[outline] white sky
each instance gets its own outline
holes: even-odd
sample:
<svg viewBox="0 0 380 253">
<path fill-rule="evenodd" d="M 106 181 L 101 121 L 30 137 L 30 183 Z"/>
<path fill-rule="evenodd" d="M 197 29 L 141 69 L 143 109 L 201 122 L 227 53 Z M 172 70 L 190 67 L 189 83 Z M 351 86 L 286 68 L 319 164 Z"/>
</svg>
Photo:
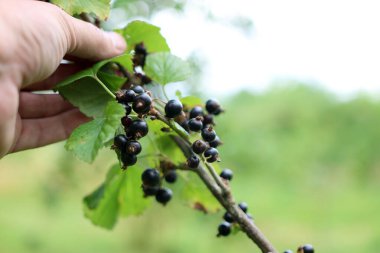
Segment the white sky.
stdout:
<svg viewBox="0 0 380 253">
<path fill-rule="evenodd" d="M 192 0 L 200 5 L 209 6 L 215 15 L 219 17 L 232 17 L 238 15 L 246 16 L 252 18 L 255 27 L 252 35 L 246 35 L 240 31 L 224 24 L 208 22 L 198 8 L 191 8 L 183 15 L 166 12 L 161 13 L 153 19 L 153 24 L 160 26 L 171 47 L 173 53 L 185 58 L 194 50 L 199 50 L 205 57 L 208 63 L 205 80 L 207 91 L 222 95 L 241 88 L 260 90 L 264 89 L 275 80 L 285 78 L 310 81 L 316 82 L 332 91 L 345 95 L 358 91 L 380 92 L 380 1 L 360 0 L 355 1 L 345 0 L 320 0 L 316 1 L 300 0 L 281 1 L 267 0 Z"/>
</svg>

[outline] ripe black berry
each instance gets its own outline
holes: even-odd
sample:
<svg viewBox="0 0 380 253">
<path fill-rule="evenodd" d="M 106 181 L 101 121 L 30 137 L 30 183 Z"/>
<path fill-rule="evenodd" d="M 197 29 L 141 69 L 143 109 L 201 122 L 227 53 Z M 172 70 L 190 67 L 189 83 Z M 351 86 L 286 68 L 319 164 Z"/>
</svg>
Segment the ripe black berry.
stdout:
<svg viewBox="0 0 380 253">
<path fill-rule="evenodd" d="M 203 127 L 202 118 L 201 116 L 197 116 L 196 118 L 192 118 L 188 121 L 188 125 L 190 130 L 196 132 L 200 131 Z"/>
<path fill-rule="evenodd" d="M 247 213 L 248 209 L 248 204 L 244 202 L 242 202 L 238 204 L 239 208 L 245 213 Z"/>
<path fill-rule="evenodd" d="M 140 44 L 136 44 L 135 47 L 135 54 L 141 54 L 145 56 L 147 55 L 147 51 L 143 43 L 138 43 Z"/>
<path fill-rule="evenodd" d="M 226 180 L 230 180 L 228 181 L 232 180 L 233 176 L 233 174 L 232 170 L 228 169 L 224 169 L 220 174 L 220 177 Z"/>
<path fill-rule="evenodd" d="M 208 147 L 206 143 L 202 140 L 196 140 L 192 145 L 192 151 L 193 149 L 194 153 L 199 154 L 204 153 L 207 148 Z"/>
<path fill-rule="evenodd" d="M 193 155 L 189 157 L 187 161 L 187 166 L 190 168 L 197 168 L 199 165 L 200 162 L 199 158 L 195 155 Z"/>
<path fill-rule="evenodd" d="M 219 154 L 217 149 L 215 148 L 210 147 L 210 148 L 207 149 L 204 153 L 204 155 L 206 158 L 209 157 L 217 156 Z"/>
<path fill-rule="evenodd" d="M 162 188 L 158 190 L 155 196 L 157 201 L 162 204 L 165 205 L 171 200 L 173 194 L 171 190 L 167 188 Z"/>
<path fill-rule="evenodd" d="M 123 166 L 131 166 L 135 164 L 136 164 L 137 160 L 137 159 L 136 155 L 132 155 L 125 152 L 122 152 L 120 155 L 121 160 L 123 164 Z"/>
<path fill-rule="evenodd" d="M 175 170 L 169 170 L 165 175 L 165 181 L 169 183 L 175 183 L 177 179 L 177 174 Z"/>
<path fill-rule="evenodd" d="M 216 161 L 220 161 L 219 158 L 219 156 L 215 155 L 217 156 L 212 156 L 206 159 L 206 160 L 208 163 L 212 163 Z"/>
<path fill-rule="evenodd" d="M 153 187 L 157 187 L 160 183 L 160 175 L 158 170 L 150 168 L 147 168 L 142 174 L 141 178 L 143 182 L 143 185 L 146 186 Z"/>
<path fill-rule="evenodd" d="M 126 143 L 125 149 L 128 154 L 131 154 L 136 155 L 140 153 L 142 149 L 141 145 L 138 141 L 132 140 Z"/>
<path fill-rule="evenodd" d="M 202 137 L 205 141 L 210 142 L 214 140 L 216 136 L 216 134 L 212 127 L 210 126 L 208 127 L 203 129 L 201 133 Z"/>
<path fill-rule="evenodd" d="M 121 118 L 121 122 L 124 127 L 127 128 L 132 125 L 133 121 L 132 118 L 128 117 L 129 116 L 125 116 Z"/>
<path fill-rule="evenodd" d="M 124 104 L 128 103 L 133 102 L 134 98 L 136 95 L 136 93 L 132 90 L 122 89 L 124 90 L 118 90 L 120 91 L 116 92 L 116 100 L 120 103 L 124 103 Z"/>
<path fill-rule="evenodd" d="M 119 150 L 122 152 L 124 151 L 127 143 L 127 137 L 124 135 L 120 135 L 122 134 L 115 136 L 114 139 L 114 146 Z"/>
<path fill-rule="evenodd" d="M 126 113 L 124 114 L 127 116 L 131 113 L 132 109 L 132 107 L 130 105 L 122 103 L 122 105 L 124 108 Z"/>
<path fill-rule="evenodd" d="M 209 146 L 212 147 L 216 148 L 220 145 L 222 144 L 222 143 L 217 135 L 214 140 L 210 142 L 209 141 Z"/>
<path fill-rule="evenodd" d="M 221 223 L 218 228 L 218 232 L 217 236 L 228 236 L 230 234 L 231 230 L 231 225 L 230 223 L 225 221 L 226 222 Z"/>
<path fill-rule="evenodd" d="M 138 120 L 134 120 L 127 130 L 128 130 L 127 135 L 132 137 L 136 139 L 138 139 L 147 135 L 148 131 L 148 127 L 147 123 L 143 120 L 137 119 Z"/>
<path fill-rule="evenodd" d="M 143 193 L 144 193 L 144 197 L 150 196 L 154 196 L 156 195 L 158 190 L 159 190 L 159 187 L 153 187 L 142 185 Z"/>
<path fill-rule="evenodd" d="M 223 217 L 224 220 L 230 223 L 234 222 L 234 220 L 231 214 L 227 212 L 226 212 Z"/>
<path fill-rule="evenodd" d="M 314 249 L 312 245 L 308 244 L 307 244 L 303 246 L 302 249 L 303 251 L 301 252 L 306 253 L 314 253 Z"/>
<path fill-rule="evenodd" d="M 208 112 L 208 113 L 216 115 L 220 113 L 221 112 L 221 108 L 219 103 L 217 101 L 213 100 L 212 101 L 211 99 L 206 102 L 206 109 Z"/>
<path fill-rule="evenodd" d="M 213 115 L 209 114 L 208 115 L 204 115 L 203 118 L 203 125 L 204 127 L 208 127 L 208 125 L 215 125 L 213 117 Z"/>
<path fill-rule="evenodd" d="M 204 114 L 202 107 L 198 106 L 194 106 L 196 107 L 192 108 L 189 114 L 189 117 L 190 119 L 195 118 L 198 116 L 203 116 Z"/>
<path fill-rule="evenodd" d="M 182 103 L 178 101 L 173 99 L 168 101 L 165 107 L 165 112 L 167 117 L 169 118 L 173 118 L 180 115 L 183 109 Z"/>
<path fill-rule="evenodd" d="M 141 94 L 145 92 L 146 91 L 142 88 L 144 87 L 142 87 L 138 85 L 139 86 L 135 86 L 131 89 L 137 94 Z"/>
<path fill-rule="evenodd" d="M 152 101 L 151 97 L 146 93 L 139 94 L 141 95 L 136 96 L 132 105 L 133 109 L 136 113 L 145 113 L 149 112 Z"/>
</svg>

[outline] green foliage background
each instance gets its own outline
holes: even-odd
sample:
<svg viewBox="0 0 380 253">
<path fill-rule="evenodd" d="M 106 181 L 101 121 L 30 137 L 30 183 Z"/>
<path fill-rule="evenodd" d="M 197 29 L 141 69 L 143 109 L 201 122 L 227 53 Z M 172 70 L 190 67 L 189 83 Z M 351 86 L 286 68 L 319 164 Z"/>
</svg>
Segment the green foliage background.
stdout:
<svg viewBox="0 0 380 253">
<path fill-rule="evenodd" d="M 222 100 L 227 112 L 218 118 L 217 130 L 225 144 L 220 149 L 224 167 L 229 167 L 235 171 L 235 177 L 232 183 L 234 193 L 239 200 L 247 201 L 257 223 L 280 250 L 288 248 L 294 249 L 300 244 L 308 242 L 314 244 L 318 252 L 358 252 L 369 253 L 376 252 L 380 245 L 380 202 L 378 196 L 380 189 L 380 130 L 380 102 L 365 95 L 358 95 L 352 99 L 343 101 L 320 89 L 293 83 L 275 87 L 261 95 L 243 92 Z M 101 183 L 110 165 L 114 164 L 116 158 L 114 152 L 104 150 L 92 166 L 79 161 L 66 152 L 62 143 L 38 149 L 9 155 L 0 161 L 0 252 L 47 252 L 79 252 L 83 253 L 108 252 L 184 253 L 191 252 L 259 252 L 256 248 L 242 233 L 223 239 L 215 237 L 217 224 L 221 221 L 222 212 L 212 215 L 206 215 L 188 208 L 176 198 L 165 208 L 155 203 L 143 216 L 121 219 L 112 232 L 94 226 L 83 216 L 81 199 Z"/>
</svg>

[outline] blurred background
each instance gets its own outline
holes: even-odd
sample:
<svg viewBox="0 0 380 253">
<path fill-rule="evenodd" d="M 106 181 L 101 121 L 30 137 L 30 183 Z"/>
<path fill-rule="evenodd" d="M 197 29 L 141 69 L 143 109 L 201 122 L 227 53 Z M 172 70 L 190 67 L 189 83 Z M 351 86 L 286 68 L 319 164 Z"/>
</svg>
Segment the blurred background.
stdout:
<svg viewBox="0 0 380 253">
<path fill-rule="evenodd" d="M 160 26 L 174 53 L 189 60 L 193 64 L 194 76 L 186 83 L 169 85 L 172 95 L 178 89 L 185 90 L 184 94 L 199 94 L 205 99 L 211 97 L 219 99 L 227 112 L 218 118 L 217 132 L 225 144 L 220 149 L 223 167 L 231 168 L 236 173 L 231 185 L 237 200 L 247 201 L 257 224 L 280 251 L 306 243 L 314 244 L 317 252 L 357 252 L 368 253 L 377 252 L 380 246 L 380 153 L 380 102 L 379 98 L 380 76 L 377 69 L 380 58 L 379 35 L 380 17 L 376 12 L 376 1 L 271 1 L 243 1 L 127 0 L 114 1 L 114 8 L 108 21 L 104 26 L 109 29 L 123 26 L 127 20 L 144 19 Z M 92 253 L 96 252 L 131 253 L 256 252 L 260 252 L 242 233 L 222 239 L 214 237 L 223 212 L 208 216 L 190 209 L 176 199 L 165 208 L 156 203 L 141 217 L 122 219 L 112 232 L 94 226 L 83 217 L 81 199 L 103 181 L 106 171 L 115 159 L 111 151 L 104 150 L 93 165 L 89 165 L 77 160 L 64 150 L 62 142 L 51 146 L 9 155 L 0 161 L 0 252 L 24 253 L 28 252 L 51 253 L 71 252 Z"/>
</svg>

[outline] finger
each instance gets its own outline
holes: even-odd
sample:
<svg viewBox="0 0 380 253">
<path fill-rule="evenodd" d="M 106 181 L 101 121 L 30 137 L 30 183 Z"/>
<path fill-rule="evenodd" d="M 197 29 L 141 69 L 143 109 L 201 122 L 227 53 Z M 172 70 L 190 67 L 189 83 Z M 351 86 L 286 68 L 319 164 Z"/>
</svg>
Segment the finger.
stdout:
<svg viewBox="0 0 380 253">
<path fill-rule="evenodd" d="M 26 119 L 50 117 L 74 108 L 71 104 L 63 99 L 60 95 L 56 94 L 35 94 L 28 92 L 21 92 L 20 95 L 19 113 L 22 119 Z"/>
<path fill-rule="evenodd" d="M 14 147 L 12 151 L 15 152 L 27 149 L 39 147 L 43 146 L 63 140 L 67 138 L 76 127 L 85 122 L 90 120 L 77 109 L 74 109 L 52 117 L 39 119 L 26 119 L 22 120 L 21 125 L 21 129 L 20 134 Z"/>
<path fill-rule="evenodd" d="M 58 83 L 64 80 L 75 73 L 84 69 L 90 66 L 90 64 L 83 63 L 81 64 L 61 64 L 53 74 L 43 81 L 32 84 L 22 89 L 24 91 L 32 91 L 51 90 Z"/>
<path fill-rule="evenodd" d="M 126 43 L 122 36 L 116 33 L 103 31 L 91 24 L 75 18 L 65 14 L 65 18 L 67 22 L 67 30 L 69 43 L 68 50 L 68 54 L 76 57 L 88 59 L 93 60 L 100 60 L 110 58 L 121 54 L 125 51 L 126 47 Z"/>
</svg>

